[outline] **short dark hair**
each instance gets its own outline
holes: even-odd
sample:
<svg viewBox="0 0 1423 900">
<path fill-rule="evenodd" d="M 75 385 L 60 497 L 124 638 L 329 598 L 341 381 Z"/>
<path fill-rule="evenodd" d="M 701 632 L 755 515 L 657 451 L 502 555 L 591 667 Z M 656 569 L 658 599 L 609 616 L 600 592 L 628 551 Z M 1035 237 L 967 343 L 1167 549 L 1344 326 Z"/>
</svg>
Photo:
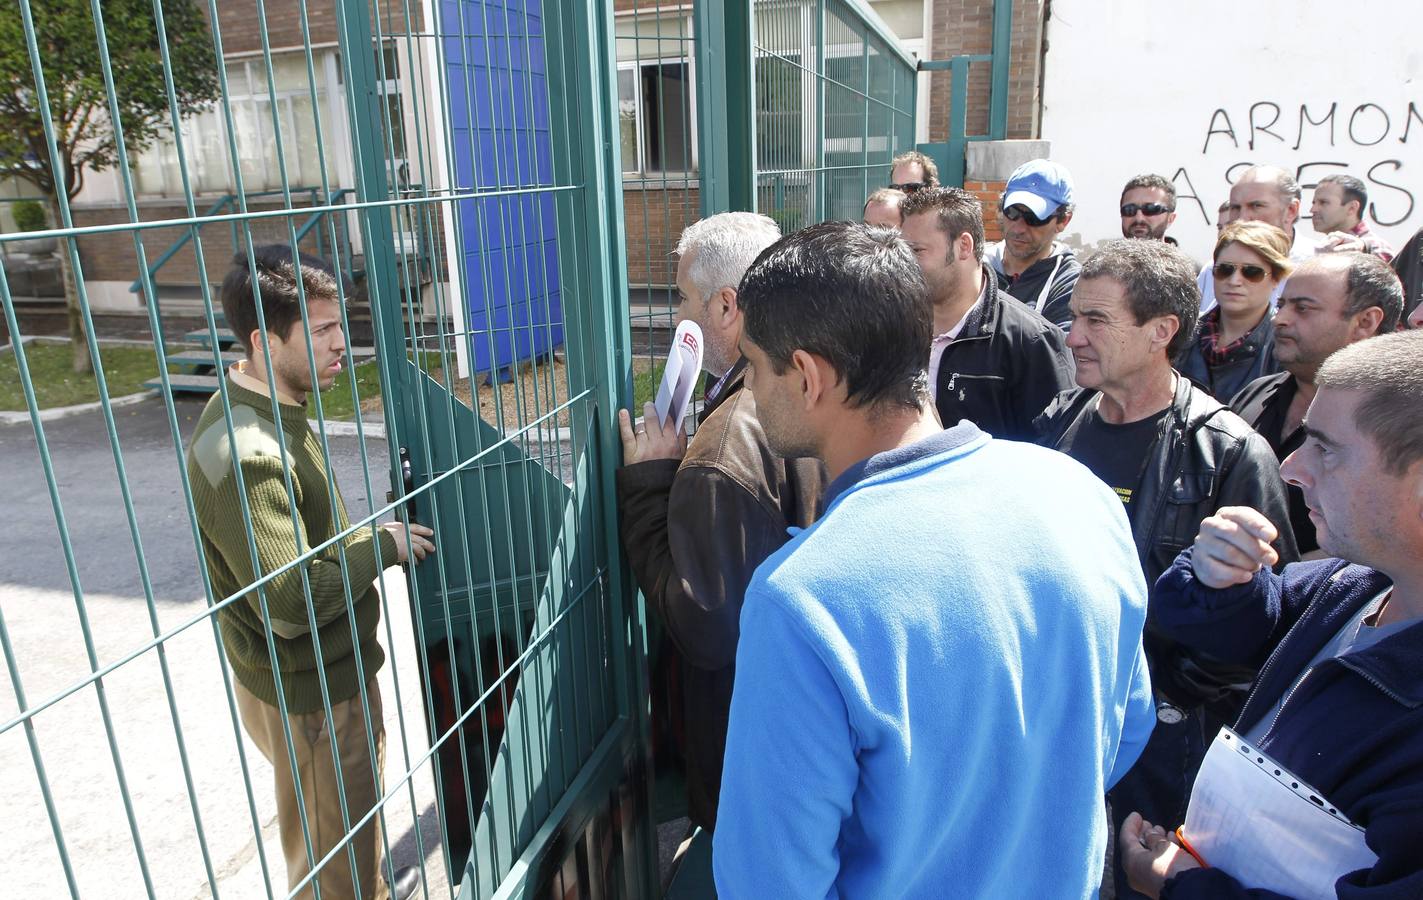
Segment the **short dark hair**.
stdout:
<svg viewBox="0 0 1423 900">
<path fill-rule="evenodd" d="M 1384 313 L 1377 334 L 1392 333 L 1397 327 L 1403 313 L 1404 293 L 1402 284 L 1392 267 L 1373 254 L 1357 252 L 1346 253 L 1349 262 L 1346 280 L 1346 300 L 1344 314 L 1347 318 L 1371 307 L 1379 307 Z"/>
<path fill-rule="evenodd" d="M 251 264 L 245 252 L 236 254 L 220 288 L 221 305 L 228 324 L 249 357 L 255 348 L 249 345 L 251 333 L 265 324 L 265 330 L 278 336 L 284 341 L 289 339 L 292 329 L 301 319 L 300 296 L 304 292 L 307 301 L 316 300 L 341 301 L 341 285 L 331 265 L 320 258 L 302 253 L 294 254 L 288 244 L 270 244 L 254 247 Z M 256 304 L 259 293 L 262 313 L 260 324 Z M 300 290 L 298 286 L 297 268 L 300 268 Z M 254 292 L 253 272 L 257 278 Z"/>
<path fill-rule="evenodd" d="M 1362 220 L 1368 201 L 1368 195 L 1365 183 L 1359 178 L 1345 174 L 1333 174 L 1321 178 L 1317 185 L 1332 184 L 1338 184 L 1341 188 L 1344 202 L 1357 201 L 1359 205 L 1358 214 Z"/>
<path fill-rule="evenodd" d="M 1108 243 L 1084 263 L 1078 281 L 1096 278 L 1110 278 L 1122 286 L 1129 306 L 1138 326 L 1157 316 L 1175 315 L 1181 326 L 1167 348 L 1167 359 L 1174 359 L 1194 339 L 1201 301 L 1194 265 L 1182 251 L 1164 242 L 1118 239 Z"/>
<path fill-rule="evenodd" d="M 1165 193 L 1169 204 L 1174 208 L 1176 201 L 1176 193 L 1173 183 L 1162 176 L 1155 174 L 1140 174 L 1130 179 L 1123 188 L 1121 194 L 1123 200 L 1128 191 L 1138 188 L 1152 188 L 1161 190 Z"/>
<path fill-rule="evenodd" d="M 932 338 L 932 305 L 917 260 L 906 242 L 894 230 L 847 222 L 827 222 L 809 226 L 779 240 L 758 256 L 737 289 L 747 337 L 765 352 L 777 374 L 784 373 L 795 350 L 803 350 L 826 359 L 846 385 L 849 404 L 857 408 L 887 406 L 921 409 L 928 403 L 927 364 Z"/>
<path fill-rule="evenodd" d="M 922 152 L 915 150 L 911 150 L 898 155 L 891 160 L 890 166 L 891 174 L 894 168 L 902 164 L 919 164 L 924 172 L 924 182 L 926 186 L 935 186 L 939 184 L 937 165 L 932 158 Z"/>
<path fill-rule="evenodd" d="M 1325 359 L 1315 379 L 1320 388 L 1360 391 L 1364 396 L 1355 411 L 1355 425 L 1377 445 L 1386 471 L 1396 476 L 1404 474 L 1416 461 L 1423 458 L 1423 416 L 1417 413 L 1423 406 L 1423 331 L 1412 330 L 1373 337 L 1344 347 Z"/>
<path fill-rule="evenodd" d="M 975 257 L 982 262 L 985 240 L 982 207 L 981 202 L 972 194 L 960 188 L 948 187 L 925 188 L 909 196 L 901 206 L 901 214 L 906 217 L 932 211 L 937 212 L 937 226 L 949 237 L 951 244 L 960 234 L 967 233 L 972 237 Z"/>
</svg>

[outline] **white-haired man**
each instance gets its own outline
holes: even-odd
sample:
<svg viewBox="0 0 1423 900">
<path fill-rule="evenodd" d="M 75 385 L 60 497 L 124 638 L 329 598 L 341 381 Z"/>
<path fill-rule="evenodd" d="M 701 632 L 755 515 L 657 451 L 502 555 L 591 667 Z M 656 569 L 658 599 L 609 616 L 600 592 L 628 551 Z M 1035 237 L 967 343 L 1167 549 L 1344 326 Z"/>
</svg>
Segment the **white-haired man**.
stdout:
<svg viewBox="0 0 1423 900">
<path fill-rule="evenodd" d="M 625 462 L 617 477 L 623 541 L 635 578 L 681 655 L 689 818 L 708 830 L 715 824 L 744 592 L 757 566 L 788 540 L 788 526 L 807 527 L 816 517 L 825 482 L 823 466 L 816 460 L 787 460 L 772 454 L 757 418 L 755 400 L 743 382 L 746 363 L 739 350 L 743 321 L 736 291 L 742 276 L 759 254 L 781 237 L 777 225 L 766 216 L 741 211 L 711 216 L 684 229 L 677 248 L 678 321 L 694 320 L 703 332 L 703 368 L 718 380 L 707 390 L 701 419 L 690 443 L 680 430 L 663 429 L 651 403 L 646 405 L 644 422 L 634 430 L 628 411 L 619 413 Z"/>
</svg>

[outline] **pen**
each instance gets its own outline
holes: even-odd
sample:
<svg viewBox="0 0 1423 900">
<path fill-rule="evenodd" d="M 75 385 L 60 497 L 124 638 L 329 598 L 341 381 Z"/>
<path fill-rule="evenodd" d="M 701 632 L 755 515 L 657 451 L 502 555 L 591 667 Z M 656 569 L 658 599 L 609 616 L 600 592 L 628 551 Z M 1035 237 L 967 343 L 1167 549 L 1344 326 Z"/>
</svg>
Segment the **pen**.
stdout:
<svg viewBox="0 0 1423 900">
<path fill-rule="evenodd" d="M 1183 827 L 1178 827 L 1175 832 L 1176 837 L 1182 848 L 1194 858 L 1197 863 L 1204 868 L 1209 868 L 1209 864 L 1204 859 L 1191 845 L 1184 835 L 1183 831 Z"/>
</svg>

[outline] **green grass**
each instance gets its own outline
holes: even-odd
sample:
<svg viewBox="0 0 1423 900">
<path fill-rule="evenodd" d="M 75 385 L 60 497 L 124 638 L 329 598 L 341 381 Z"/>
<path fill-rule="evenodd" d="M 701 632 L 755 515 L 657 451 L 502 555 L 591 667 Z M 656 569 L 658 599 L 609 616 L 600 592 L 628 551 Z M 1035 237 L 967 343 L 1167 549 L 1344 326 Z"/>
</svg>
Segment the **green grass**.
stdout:
<svg viewBox="0 0 1423 900">
<path fill-rule="evenodd" d="M 351 420 L 355 418 L 350 385 L 353 370 L 343 368 L 331 387 L 321 393 L 322 412 L 327 420 Z M 354 367 L 359 395 L 363 401 L 373 397 L 380 396 L 381 384 L 379 368 L 375 360 L 370 360 Z M 315 405 L 309 402 L 310 416 L 315 417 Z"/>
<path fill-rule="evenodd" d="M 33 342 L 24 346 L 27 367 L 33 381 L 38 405 L 43 410 L 100 400 L 97 382 L 93 374 L 77 375 L 73 370 L 71 344 Z M 142 391 L 144 382 L 156 376 L 158 372 L 154 350 L 150 348 L 109 346 L 100 349 L 108 396 L 112 399 Z M 0 410 L 21 411 L 27 409 L 15 353 L 7 350 L 0 357 Z"/>
<path fill-rule="evenodd" d="M 663 371 L 665 367 L 665 361 L 655 365 L 651 371 L 634 374 L 634 398 L 632 408 L 634 416 L 641 415 L 644 404 L 653 401 L 661 381 Z"/>
</svg>

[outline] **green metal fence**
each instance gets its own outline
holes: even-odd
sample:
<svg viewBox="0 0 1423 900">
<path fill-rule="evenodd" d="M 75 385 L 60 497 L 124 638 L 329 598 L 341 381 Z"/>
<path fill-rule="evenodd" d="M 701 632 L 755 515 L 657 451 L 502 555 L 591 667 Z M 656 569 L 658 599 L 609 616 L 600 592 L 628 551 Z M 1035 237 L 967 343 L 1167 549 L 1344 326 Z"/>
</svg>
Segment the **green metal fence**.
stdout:
<svg viewBox="0 0 1423 900">
<path fill-rule="evenodd" d="M 282 855 L 274 840 L 271 772 L 243 732 L 219 611 L 252 603 L 271 636 L 270 593 L 295 573 L 312 608 L 311 567 L 323 561 L 347 570 L 347 539 L 390 519 L 431 525 L 439 551 L 421 565 L 380 574 L 382 647 L 381 689 L 389 735 L 381 800 L 368 815 L 343 807 L 347 841 L 312 866 L 351 869 L 350 834 L 378 820 L 387 863 L 423 868 L 422 896 L 649 896 L 658 890 L 653 825 L 676 810 L 655 808 L 647 621 L 619 559 L 611 474 L 621 459 L 613 412 L 651 389 L 674 315 L 676 234 L 699 215 L 754 204 L 788 229 L 825 217 L 854 217 L 891 156 L 912 144 L 913 68 L 865 6 L 850 0 L 669 5 L 525 0 L 199 0 L 182 20 L 180 0 L 20 2 L 0 24 L 23 48 L 15 97 L 32 105 L 35 154 L 0 165 L 65 171 L 77 62 L 114 146 L 106 176 L 120 210 L 55 189 L 53 228 L 0 241 L 56 237 L 69 272 L 99 406 L 75 420 L 48 417 L 40 355 L 3 272 L 0 293 L 24 403 L 24 424 L 0 426 L 14 501 L 37 526 L 32 546 L 0 563 L 0 643 L 6 660 L 0 729 L 6 892 L 50 897 L 289 896 Z M 216 289 L 236 245 L 239 266 L 270 240 L 325 254 L 343 277 L 344 377 L 307 401 L 331 490 L 340 489 L 351 523 L 325 544 L 293 546 L 290 560 L 226 596 L 212 586 L 184 455 L 202 402 L 182 395 L 168 360 L 205 354 L 220 375 L 231 343 Z M 105 283 L 123 295 L 136 276 L 158 397 L 128 406 L 109 389 L 118 349 L 99 338 Z M 192 104 L 185 86 L 197 42 L 215 103 Z M 153 109 L 142 113 L 127 93 L 135 69 L 148 73 Z M 157 285 L 186 271 L 192 297 L 174 298 Z M 232 400 L 221 377 L 216 398 L 231 443 Z M 290 474 L 283 480 L 296 534 L 304 527 Z M 120 280 L 101 274 L 117 255 L 126 263 Z M 363 587 L 343 578 L 347 606 Z"/>
<path fill-rule="evenodd" d="M 889 163 L 894 156 L 914 147 L 915 64 L 863 2 L 856 0 L 800 0 L 755 4 L 754 42 L 757 107 L 756 124 L 756 192 L 758 209 L 769 212 L 786 231 L 829 218 L 859 220 L 867 194 L 887 183 Z"/>
</svg>

